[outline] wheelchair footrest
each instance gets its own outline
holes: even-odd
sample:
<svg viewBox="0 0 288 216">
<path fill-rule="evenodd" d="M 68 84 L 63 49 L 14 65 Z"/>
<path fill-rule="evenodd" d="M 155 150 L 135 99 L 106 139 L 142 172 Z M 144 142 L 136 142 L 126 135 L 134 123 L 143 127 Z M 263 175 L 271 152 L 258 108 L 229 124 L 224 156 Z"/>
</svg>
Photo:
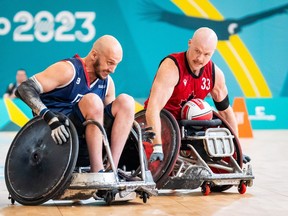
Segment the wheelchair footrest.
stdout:
<svg viewBox="0 0 288 216">
<path fill-rule="evenodd" d="M 211 177 L 211 174 L 207 168 L 200 166 L 190 166 L 183 174 L 175 177 L 174 176 L 168 177 L 168 178 L 163 187 L 163 189 L 195 189 L 199 187 L 200 187 L 204 180 Z"/>
<path fill-rule="evenodd" d="M 69 187 L 61 194 L 57 198 L 53 198 L 56 200 L 60 200 L 87 199 L 92 197 L 93 193 L 98 190 L 113 191 L 117 191 L 118 196 L 122 199 L 123 197 L 127 196 L 133 192 L 144 192 L 150 195 L 159 195 L 156 188 L 156 184 L 153 180 L 152 175 L 150 171 L 146 171 L 145 175 L 147 179 L 139 181 L 129 181 L 131 182 L 123 181 L 118 181 L 115 177 L 114 173 L 110 172 L 106 173 L 73 173 L 71 182 Z"/>
</svg>

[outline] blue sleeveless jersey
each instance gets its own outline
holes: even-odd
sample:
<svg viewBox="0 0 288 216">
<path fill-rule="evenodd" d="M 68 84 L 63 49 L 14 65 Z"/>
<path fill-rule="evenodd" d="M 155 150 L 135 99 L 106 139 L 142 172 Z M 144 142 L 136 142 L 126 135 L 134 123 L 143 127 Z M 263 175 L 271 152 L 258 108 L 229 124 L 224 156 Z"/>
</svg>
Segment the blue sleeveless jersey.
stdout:
<svg viewBox="0 0 288 216">
<path fill-rule="evenodd" d="M 68 61 L 72 63 L 74 67 L 75 71 L 75 75 L 72 81 L 65 86 L 57 88 L 49 92 L 44 93 L 40 95 L 41 100 L 47 107 L 53 111 L 60 112 L 66 115 L 68 115 L 72 110 L 73 105 L 77 103 L 85 94 L 90 93 L 95 93 L 104 101 L 107 92 L 109 77 L 103 80 L 97 79 L 93 83 L 89 84 L 87 79 L 88 75 L 85 70 L 85 68 L 79 56 L 77 54 L 72 58 L 66 59 L 63 61 Z M 61 74 L 58 75 L 61 76 Z"/>
</svg>

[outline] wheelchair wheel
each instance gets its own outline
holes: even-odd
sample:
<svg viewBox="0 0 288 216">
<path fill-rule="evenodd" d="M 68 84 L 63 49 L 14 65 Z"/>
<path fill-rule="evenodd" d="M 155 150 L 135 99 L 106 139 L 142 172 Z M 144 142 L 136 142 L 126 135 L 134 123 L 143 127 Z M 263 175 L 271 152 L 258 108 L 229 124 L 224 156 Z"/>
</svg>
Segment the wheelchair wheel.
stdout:
<svg viewBox="0 0 288 216">
<path fill-rule="evenodd" d="M 72 173 L 76 163 L 78 152 L 78 139 L 76 130 L 71 121 L 69 128 L 70 137 L 67 142 L 61 145 L 57 145 L 51 137 L 51 130 L 45 121 L 40 117 L 34 117 L 20 130 L 14 139 L 10 147 L 6 158 L 5 167 L 5 182 L 12 199 L 24 205 L 38 205 L 43 203 L 61 193 L 70 182 Z"/>
<path fill-rule="evenodd" d="M 229 125 L 226 120 L 221 117 L 217 112 L 213 111 L 213 119 L 221 119 L 222 123 L 221 127 L 227 128 L 231 133 L 233 136 L 234 134 L 233 144 L 234 142 L 235 151 L 233 155 L 233 158 L 237 161 L 238 165 L 242 168 L 243 164 L 242 155 L 242 151 L 239 140 L 235 135 L 233 132 L 232 128 Z M 211 185 L 211 191 L 214 192 L 220 192 L 225 191 L 231 188 L 233 186 L 231 185 L 227 185 L 219 186 Z M 210 167 L 213 172 L 216 173 L 227 173 L 227 171 Z M 227 158 L 224 158 L 220 159 L 228 163 L 230 162 L 230 158 L 228 156 Z"/>
<path fill-rule="evenodd" d="M 148 167 L 152 174 L 153 178 L 156 183 L 158 189 L 162 188 L 166 181 L 168 176 L 173 170 L 173 168 L 178 157 L 179 152 L 180 148 L 180 130 L 177 122 L 173 116 L 166 110 L 162 110 L 160 114 L 162 129 L 161 133 L 164 157 L 164 161 L 160 162 L 161 161 L 155 161 L 151 163 L 148 163 Z M 142 110 L 135 114 L 135 119 L 140 125 L 142 124 L 147 125 L 145 116 L 146 110 Z M 153 149 L 152 145 L 149 143 L 143 143 L 147 158 L 149 159 Z"/>
</svg>

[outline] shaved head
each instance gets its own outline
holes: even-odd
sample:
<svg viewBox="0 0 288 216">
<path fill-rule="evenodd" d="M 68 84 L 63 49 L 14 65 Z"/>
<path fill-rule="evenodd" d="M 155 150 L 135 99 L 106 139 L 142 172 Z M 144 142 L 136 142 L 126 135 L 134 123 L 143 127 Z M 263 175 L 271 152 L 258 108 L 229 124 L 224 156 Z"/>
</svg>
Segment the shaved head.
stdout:
<svg viewBox="0 0 288 216">
<path fill-rule="evenodd" d="M 193 43 L 199 44 L 207 48 L 212 50 L 216 50 L 218 39 L 218 38 L 215 32 L 211 29 L 207 27 L 204 27 L 200 28 L 195 31 L 193 36 L 191 40 L 193 41 Z"/>
<path fill-rule="evenodd" d="M 123 52 L 122 47 L 118 40 L 114 37 L 110 35 L 105 35 L 97 39 L 93 45 L 93 49 L 101 54 L 106 54 L 110 56 L 119 62 L 122 60 Z"/>
<path fill-rule="evenodd" d="M 217 48 L 218 38 L 216 34 L 212 29 L 205 27 L 201 27 L 194 32 L 193 36 L 188 42 L 188 46 L 187 57 L 189 65 L 191 69 L 196 75 L 199 74 L 201 68 L 207 64 L 210 60 L 216 49 Z"/>
<path fill-rule="evenodd" d="M 93 81 L 98 78 L 101 79 L 105 79 L 107 78 L 109 74 L 114 73 L 115 70 L 117 66 L 122 60 L 123 56 L 123 52 L 122 47 L 119 41 L 114 37 L 110 35 L 104 35 L 97 39 L 94 43 L 90 51 L 87 56 L 83 58 L 86 66 L 86 69 L 90 77 L 90 80 Z"/>
</svg>

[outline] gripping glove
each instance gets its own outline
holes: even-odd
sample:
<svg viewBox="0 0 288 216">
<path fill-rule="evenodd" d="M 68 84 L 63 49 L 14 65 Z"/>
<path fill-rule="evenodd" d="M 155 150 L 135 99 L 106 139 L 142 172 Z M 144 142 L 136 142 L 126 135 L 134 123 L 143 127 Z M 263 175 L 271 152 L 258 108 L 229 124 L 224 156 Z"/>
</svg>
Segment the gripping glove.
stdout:
<svg viewBox="0 0 288 216">
<path fill-rule="evenodd" d="M 69 127 L 69 123 L 68 119 L 62 116 L 57 117 L 53 112 L 47 109 L 46 109 L 42 111 L 41 112 L 40 114 L 45 121 L 46 121 L 49 126 L 51 130 L 51 135 L 53 139 L 55 142 L 56 143 L 60 145 L 66 142 L 67 142 L 68 138 L 69 138 L 69 134 L 65 126 Z"/>
<path fill-rule="evenodd" d="M 242 156 L 243 160 L 244 165 L 245 164 L 251 161 L 251 158 L 247 155 L 243 154 Z"/>
<path fill-rule="evenodd" d="M 154 144 L 153 149 L 153 151 L 150 157 L 149 162 L 152 162 L 158 160 L 163 161 L 164 157 L 162 146 L 162 144 Z"/>
</svg>

